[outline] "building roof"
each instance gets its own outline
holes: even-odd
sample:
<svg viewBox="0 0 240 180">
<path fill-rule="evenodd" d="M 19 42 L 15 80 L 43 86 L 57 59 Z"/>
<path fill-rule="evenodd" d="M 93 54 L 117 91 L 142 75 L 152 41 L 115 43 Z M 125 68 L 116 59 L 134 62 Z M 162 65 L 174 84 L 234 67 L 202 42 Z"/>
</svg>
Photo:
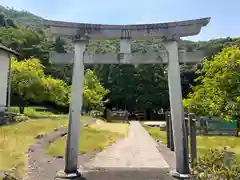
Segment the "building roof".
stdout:
<svg viewBox="0 0 240 180">
<path fill-rule="evenodd" d="M 15 51 L 0 44 L 0 50 L 2 50 L 8 53 L 18 56 L 20 56 L 20 54 L 19 53 Z"/>
</svg>

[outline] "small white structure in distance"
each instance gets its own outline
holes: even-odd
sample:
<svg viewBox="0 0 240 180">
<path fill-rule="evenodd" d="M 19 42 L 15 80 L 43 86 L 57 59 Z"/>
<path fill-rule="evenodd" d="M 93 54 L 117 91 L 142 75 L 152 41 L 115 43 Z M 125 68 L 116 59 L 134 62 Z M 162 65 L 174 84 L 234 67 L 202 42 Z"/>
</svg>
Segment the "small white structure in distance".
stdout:
<svg viewBox="0 0 240 180">
<path fill-rule="evenodd" d="M 166 127 L 166 122 L 164 121 L 146 121 L 142 123 L 145 124 L 143 125 L 158 127 Z"/>
<path fill-rule="evenodd" d="M 20 55 L 16 52 L 0 44 L 0 117 L 5 110 L 6 105 L 7 101 L 7 95 L 8 81 L 8 77 L 11 63 L 10 63 L 12 55 L 13 56 L 18 56 Z"/>
</svg>

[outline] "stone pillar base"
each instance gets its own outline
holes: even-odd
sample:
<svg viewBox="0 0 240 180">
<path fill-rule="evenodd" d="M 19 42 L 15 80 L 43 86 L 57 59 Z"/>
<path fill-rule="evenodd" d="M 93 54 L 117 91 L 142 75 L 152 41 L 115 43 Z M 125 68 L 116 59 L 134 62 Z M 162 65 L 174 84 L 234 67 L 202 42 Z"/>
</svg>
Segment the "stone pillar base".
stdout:
<svg viewBox="0 0 240 180">
<path fill-rule="evenodd" d="M 175 179 L 180 180 L 184 180 L 191 179 L 192 178 L 190 174 L 181 174 L 175 170 L 174 170 L 170 172 L 171 176 Z"/>
<path fill-rule="evenodd" d="M 68 179 L 79 178 L 79 180 L 80 180 L 82 176 L 82 172 L 79 168 L 76 172 L 72 173 L 67 173 L 63 170 L 58 171 L 55 177 L 55 178 L 64 179 Z"/>
</svg>

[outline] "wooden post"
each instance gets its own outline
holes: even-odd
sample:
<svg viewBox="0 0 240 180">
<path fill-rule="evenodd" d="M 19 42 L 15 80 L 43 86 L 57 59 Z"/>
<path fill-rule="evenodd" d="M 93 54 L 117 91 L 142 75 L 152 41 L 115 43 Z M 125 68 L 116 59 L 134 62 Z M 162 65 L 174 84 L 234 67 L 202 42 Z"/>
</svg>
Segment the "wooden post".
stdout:
<svg viewBox="0 0 240 180">
<path fill-rule="evenodd" d="M 168 116 L 169 118 L 169 131 L 170 129 L 169 135 L 169 139 L 170 143 L 169 141 L 170 145 L 170 150 L 173 151 L 174 151 L 174 147 L 173 132 L 172 121 L 171 117 L 171 113 L 170 112 Z"/>
<path fill-rule="evenodd" d="M 169 120 L 170 122 L 169 115 L 170 114 L 167 110 L 165 113 L 166 128 L 166 132 L 167 144 L 167 148 L 170 148 L 170 131 Z"/>
<path fill-rule="evenodd" d="M 188 115 L 189 123 L 189 132 L 190 142 L 190 146 L 191 162 L 191 166 L 193 169 L 195 162 L 196 164 L 197 156 L 197 149 L 196 134 L 196 120 L 194 119 L 194 115 L 193 113 L 189 113 Z"/>
<path fill-rule="evenodd" d="M 186 141 L 187 147 L 189 150 L 189 137 L 190 139 L 189 135 L 190 137 L 189 132 L 189 127 L 190 129 L 189 124 L 189 118 L 187 117 L 186 119 L 184 115 L 184 124 L 185 122 L 184 127 L 184 132 L 185 130 L 184 134 L 184 137 Z"/>
</svg>

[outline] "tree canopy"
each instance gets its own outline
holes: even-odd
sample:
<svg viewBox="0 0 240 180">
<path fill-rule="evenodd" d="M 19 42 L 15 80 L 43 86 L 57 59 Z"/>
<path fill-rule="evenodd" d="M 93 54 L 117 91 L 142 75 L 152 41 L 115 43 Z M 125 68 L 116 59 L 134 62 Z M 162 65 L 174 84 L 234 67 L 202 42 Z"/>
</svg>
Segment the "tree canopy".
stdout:
<svg viewBox="0 0 240 180">
<path fill-rule="evenodd" d="M 22 108 L 27 105 L 31 100 L 36 102 L 41 101 L 50 101 L 56 103 L 56 104 L 65 106 L 69 103 L 68 96 L 69 93 L 67 84 L 64 81 L 51 78 L 51 76 L 46 76 L 44 73 L 44 66 L 41 64 L 39 59 L 31 58 L 33 59 L 29 59 L 22 61 L 17 61 L 13 58 L 12 69 L 12 92 L 14 99 L 18 106 Z"/>
<path fill-rule="evenodd" d="M 0 28 L 0 43 L 21 53 L 22 56 L 21 59 L 26 59 L 35 57 L 36 58 L 40 59 L 43 64 L 46 65 L 48 64 L 48 55 L 53 45 L 45 36 L 45 35 L 38 32 L 37 31 L 30 28 L 20 27 L 22 28 Z"/>
<path fill-rule="evenodd" d="M 184 100 L 185 106 L 190 110 L 202 115 L 213 115 L 220 116 L 228 120 L 236 120 L 240 121 L 240 48 L 236 46 L 225 48 L 219 53 L 210 59 L 206 59 L 203 63 L 202 69 L 197 72 L 200 76 L 195 80 L 199 82 L 199 85 L 193 87 L 193 92 L 189 94 L 187 99 Z"/>
<path fill-rule="evenodd" d="M 70 87 L 62 80 L 58 79 L 54 79 L 52 76 L 44 74 L 44 67 L 41 63 L 39 59 L 33 58 L 27 60 L 19 61 L 13 60 L 12 67 L 12 92 L 14 100 L 17 105 L 22 108 L 32 101 L 38 102 L 47 101 L 52 102 L 60 106 L 68 106 L 70 102 Z M 88 69 L 85 73 L 84 86 L 84 90 L 83 94 L 84 98 L 84 106 L 88 108 L 94 108 L 99 109 L 103 107 L 102 102 L 103 98 L 109 91 L 102 86 L 94 72 Z"/>
<path fill-rule="evenodd" d="M 105 95 L 109 93 L 109 90 L 104 88 L 99 81 L 97 77 L 94 73 L 94 72 L 89 69 L 88 68 L 85 72 L 84 85 L 84 89 L 83 93 L 84 99 L 84 106 L 93 109 L 99 109 L 103 108 L 103 99 L 105 96 Z"/>
</svg>

